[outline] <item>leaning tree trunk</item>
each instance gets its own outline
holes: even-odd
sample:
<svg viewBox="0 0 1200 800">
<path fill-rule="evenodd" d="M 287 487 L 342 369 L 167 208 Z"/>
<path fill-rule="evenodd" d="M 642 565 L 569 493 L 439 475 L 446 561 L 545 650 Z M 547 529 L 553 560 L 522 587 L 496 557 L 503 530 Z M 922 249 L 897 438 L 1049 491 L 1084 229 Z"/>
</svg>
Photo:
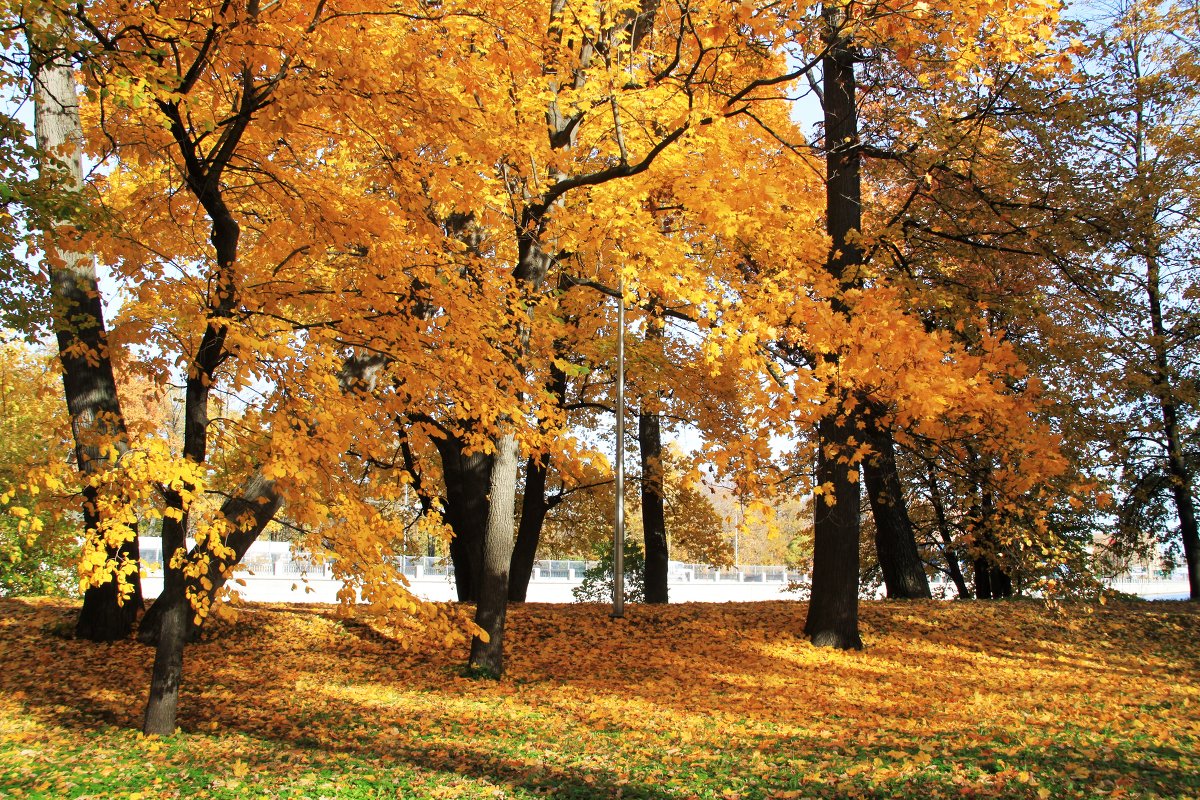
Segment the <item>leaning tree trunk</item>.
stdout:
<svg viewBox="0 0 1200 800">
<path fill-rule="evenodd" d="M 138 640 L 148 644 L 157 644 L 166 610 L 188 591 L 199 598 L 207 606 L 215 599 L 224 586 L 232 572 L 278 512 L 284 501 L 273 480 L 268 478 L 258 468 L 245 483 L 238 495 L 227 498 L 219 512 L 228 525 L 229 532 L 223 543 L 234 554 L 229 558 L 218 557 L 211 552 L 202 552 L 200 544 L 187 555 L 188 562 L 193 564 L 202 557 L 208 566 L 206 571 L 164 591 L 149 608 L 138 629 Z M 360 391 L 373 392 L 380 371 L 390 359 L 378 353 L 356 353 L 347 357 L 338 372 L 338 384 L 342 392 Z M 192 615 L 187 615 L 187 641 L 196 641 L 201 627 Z"/>
<path fill-rule="evenodd" d="M 508 598 L 508 577 L 514 537 L 515 490 L 517 478 L 518 448 L 514 433 L 506 433 L 497 438 L 492 471 L 491 495 L 486 536 L 483 551 L 483 570 L 475 622 L 487 635 L 487 640 L 477 636 L 473 638 L 469 660 L 469 670 L 475 674 L 498 678 L 504 673 L 504 658 L 503 640 Z"/>
<path fill-rule="evenodd" d="M 53 318 L 63 375 L 64 393 L 74 438 L 77 467 L 86 478 L 106 468 L 105 447 L 115 447 L 122 456 L 130 447 L 119 402 L 107 338 L 99 289 L 92 256 L 72 249 L 66 242 L 70 234 L 47 230 L 45 245 L 53 303 Z M 34 68 L 35 137 L 44 159 L 53 159 L 66 172 L 62 188 L 77 193 L 82 185 L 82 132 L 73 70 L 64 54 L 40 52 L 31 39 L 30 49 L 41 62 Z M 76 636 L 95 641 L 114 641 L 128 636 L 143 604 L 139 570 L 134 570 L 129 577 L 133 592 L 128 601 L 122 602 L 115 577 L 87 589 L 76 627 Z M 86 537 L 101 537 L 96 488 L 88 486 L 83 489 L 83 518 Z M 132 538 L 118 545 L 104 543 L 109 562 L 117 568 L 139 559 L 136 526 Z"/>
<path fill-rule="evenodd" d="M 858 403 L 847 402 L 843 390 L 830 389 L 832 403 L 817 429 L 818 449 L 817 484 L 833 486 L 833 493 L 815 502 L 812 590 L 805 631 L 815 645 L 845 649 L 862 647 L 858 626 L 859 545 L 860 529 L 858 480 L 852 478 L 850 460 L 862 415 Z M 853 50 L 841 30 L 841 9 L 827 5 L 824 12 L 828 46 L 822 61 L 825 124 L 827 229 L 832 244 L 826 268 L 844 290 L 858 284 L 863 255 L 852 236 L 861 226 L 861 182 Z M 834 310 L 843 314 L 849 313 L 843 302 L 834 299 Z M 826 358 L 836 361 L 836 354 Z"/>
<path fill-rule="evenodd" d="M 527 461 L 525 484 L 519 525 L 510 564 L 509 585 L 509 600 L 513 602 L 525 602 L 529 583 L 547 513 L 561 500 L 561 494 L 552 501 L 547 499 L 546 488 L 548 465 L 545 455 L 540 459 L 531 456 Z M 552 364 L 550 368 L 550 379 L 545 387 L 556 404 L 561 407 L 565 399 L 567 388 L 567 376 L 565 372 Z M 556 341 L 556 353 L 560 344 Z"/>
<path fill-rule="evenodd" d="M 464 440 L 453 434 L 434 439 L 441 458 L 446 491 L 444 520 L 454 534 L 450 544 L 450 556 L 454 566 L 457 594 L 460 602 L 477 602 L 482 583 L 484 548 L 489 517 L 489 496 L 492 484 L 493 455 L 480 451 L 466 453 Z"/>
<path fill-rule="evenodd" d="M 936 476 L 931 467 L 927 480 L 930 492 L 930 500 L 934 510 L 937 528 L 943 545 L 943 554 L 947 564 L 947 570 L 956 588 L 959 599 L 964 600 L 970 599 L 971 593 L 967 585 L 961 569 L 957 549 L 954 544 Z"/>
<path fill-rule="evenodd" d="M 643 412 L 639 416 L 639 441 L 642 476 L 641 496 L 642 502 L 642 518 L 645 546 L 644 589 L 646 603 L 668 603 L 669 552 L 666 531 L 664 500 L 664 479 L 660 419 L 656 414 Z"/>
<path fill-rule="evenodd" d="M 138 640 L 146 644 L 157 644 L 169 611 L 184 598 L 187 589 L 205 595 L 208 602 L 212 601 L 222 589 L 232 570 L 245 556 L 249 549 L 278 511 L 283 501 L 273 481 L 265 477 L 261 471 L 256 471 L 238 496 L 230 498 L 223 503 L 220 513 L 230 525 L 230 532 L 223 544 L 233 551 L 233 558 L 223 559 L 208 553 L 206 572 L 201 576 L 182 581 L 172 581 L 170 591 L 165 589 L 147 611 L 138 630 Z M 192 614 L 185 614 L 186 641 L 197 641 L 201 627 Z M 188 555 L 189 562 L 199 554 L 194 551 Z"/>
<path fill-rule="evenodd" d="M 904 497 L 903 490 L 895 455 L 895 447 L 891 429 L 879 415 L 873 412 L 868 425 L 868 440 L 874 452 L 863 464 L 866 487 L 875 523 L 877 556 L 881 568 L 888 597 L 892 599 L 928 599 L 932 597 L 924 565 L 919 553 Z"/>
<path fill-rule="evenodd" d="M 508 595 L 510 602 L 525 602 L 541 535 L 547 513 L 551 506 L 546 497 L 546 483 L 548 468 L 544 461 L 532 456 L 527 460 L 524 492 L 522 498 L 520 519 L 510 563 Z"/>
</svg>

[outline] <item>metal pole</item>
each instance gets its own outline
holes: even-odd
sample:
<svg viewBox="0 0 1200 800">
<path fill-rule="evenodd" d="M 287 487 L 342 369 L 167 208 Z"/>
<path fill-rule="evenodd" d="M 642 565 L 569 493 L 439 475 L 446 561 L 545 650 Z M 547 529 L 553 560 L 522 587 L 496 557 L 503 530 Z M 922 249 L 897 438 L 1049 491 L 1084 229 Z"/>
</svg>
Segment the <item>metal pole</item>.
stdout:
<svg viewBox="0 0 1200 800">
<path fill-rule="evenodd" d="M 615 484 L 616 491 L 613 547 L 613 565 L 614 573 L 612 618 L 623 618 L 624 592 L 624 568 L 623 557 L 624 535 L 624 464 L 623 449 L 625 428 L 624 419 L 624 376 L 625 372 L 624 353 L 625 323 L 624 285 L 622 277 L 619 281 L 617 328 L 616 423 Z"/>
</svg>

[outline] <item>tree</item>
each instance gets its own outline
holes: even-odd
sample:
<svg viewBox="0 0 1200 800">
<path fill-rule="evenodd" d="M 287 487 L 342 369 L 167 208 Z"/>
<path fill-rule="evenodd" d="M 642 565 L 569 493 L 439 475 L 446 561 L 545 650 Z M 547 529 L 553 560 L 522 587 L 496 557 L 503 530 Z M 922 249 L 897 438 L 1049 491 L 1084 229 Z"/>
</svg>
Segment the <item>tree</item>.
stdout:
<svg viewBox="0 0 1200 800">
<path fill-rule="evenodd" d="M 1092 23 L 1082 64 L 1087 79 L 1078 102 L 1085 116 L 1072 129 L 1068 157 L 1080 203 L 1104 225 L 1101 255 L 1102 283 L 1078 297 L 1079 313 L 1090 324 L 1079 334 L 1086 346 L 1104 353 L 1099 369 L 1101 390 L 1112 400 L 1099 413 L 1108 420 L 1112 440 L 1106 444 L 1120 473 L 1125 495 L 1120 507 L 1125 536 L 1139 537 L 1146 526 L 1165 533 L 1171 516 L 1178 525 L 1177 537 L 1188 572 L 1191 599 L 1200 599 L 1200 537 L 1195 506 L 1194 425 L 1196 398 L 1194 301 L 1196 224 L 1198 152 L 1194 136 L 1200 105 L 1196 81 L 1199 32 L 1194 12 L 1181 5 L 1124 1 L 1099 7 L 1102 19 Z M 1149 510 L 1170 503 L 1169 516 Z"/>
<path fill-rule="evenodd" d="M 93 259 L 73 242 L 72 223 L 83 223 L 82 210 L 76 207 L 67 218 L 55 219 L 42 240 L 51 291 L 51 313 L 58 342 L 65 398 L 75 443 L 75 461 L 83 479 L 83 523 L 87 544 L 84 563 L 94 564 L 76 628 L 77 636 L 97 641 L 111 641 L 128 636 L 142 607 L 136 526 L 111 525 L 101 517 L 99 489 L 95 479 L 108 469 L 110 452 L 119 458 L 129 451 L 129 439 L 119 401 Z M 71 40 L 69 28 L 49 10 L 27 23 L 31 75 L 34 88 L 36 141 L 41 157 L 39 168 L 42 179 L 60 181 L 62 190 L 77 197 L 83 181 L 81 127 L 76 85 L 66 48 Z"/>
<path fill-rule="evenodd" d="M 33 470 L 50 470 L 64 462 L 68 445 L 61 432 L 68 427 L 61 405 L 61 385 L 54 387 L 57 376 L 49 357 L 16 341 L 0 341 L 0 498 L 7 513 L 0 517 L 0 595 L 75 595 L 78 585 L 75 569 L 78 556 L 71 522 L 48 510 L 38 510 L 28 477 Z"/>
</svg>

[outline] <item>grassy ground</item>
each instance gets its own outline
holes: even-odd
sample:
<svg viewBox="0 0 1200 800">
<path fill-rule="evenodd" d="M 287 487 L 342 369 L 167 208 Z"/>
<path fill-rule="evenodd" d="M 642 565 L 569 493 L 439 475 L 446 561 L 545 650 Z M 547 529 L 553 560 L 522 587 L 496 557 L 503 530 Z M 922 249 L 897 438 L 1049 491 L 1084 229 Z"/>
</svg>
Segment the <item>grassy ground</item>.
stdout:
<svg viewBox="0 0 1200 800">
<path fill-rule="evenodd" d="M 628 608 L 626 620 L 610 620 L 605 607 L 531 605 L 512 609 L 509 635 L 510 675 L 501 683 L 460 677 L 464 648 L 393 639 L 363 620 L 343 620 L 324 607 L 253 608 L 188 650 L 179 735 L 145 740 L 136 734 L 153 652 L 132 642 L 103 645 L 68 640 L 55 632 L 69 626 L 73 611 L 58 601 L 0 599 L 0 797 L 530 798 L 535 796 L 640 798 L 961 797 L 1200 797 L 1200 608 L 1195 604 L 1122 604 L 1055 615 L 1032 603 L 866 603 L 863 610 L 864 653 L 817 651 L 798 636 L 806 606 L 790 602 Z"/>
</svg>

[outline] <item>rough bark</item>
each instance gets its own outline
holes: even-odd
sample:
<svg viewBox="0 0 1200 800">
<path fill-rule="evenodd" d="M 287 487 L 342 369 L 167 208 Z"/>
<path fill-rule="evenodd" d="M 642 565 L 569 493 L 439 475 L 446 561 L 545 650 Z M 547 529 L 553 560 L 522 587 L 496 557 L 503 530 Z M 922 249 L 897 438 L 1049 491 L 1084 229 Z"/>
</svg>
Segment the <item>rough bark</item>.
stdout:
<svg viewBox="0 0 1200 800">
<path fill-rule="evenodd" d="M 833 486 L 834 505 L 827 504 L 825 496 L 815 502 L 814 537 L 814 553 L 811 596 L 805 630 L 814 645 L 846 649 L 862 649 L 858 628 L 859 543 L 860 521 L 859 483 L 850 479 L 850 466 L 837 457 L 852 449 L 849 444 L 852 433 L 848 425 L 828 416 L 818 424 L 818 435 L 822 446 L 819 450 L 816 477 L 818 484 Z"/>
<path fill-rule="evenodd" d="M 156 606 L 160 608 L 161 617 L 149 695 L 144 716 L 143 731 L 145 735 L 171 735 L 175 732 L 177 710 L 189 620 L 192 612 L 184 591 L 185 580 L 182 570 L 182 563 L 186 553 L 186 513 L 181 520 L 163 518 L 162 539 L 164 567 L 164 592 Z M 183 503 L 176 492 L 166 498 L 170 508 L 180 508 Z"/>
<path fill-rule="evenodd" d="M 875 523 L 877 556 L 881 568 L 888 597 L 892 599 L 927 599 L 932 597 L 924 565 L 918 550 L 904 495 L 895 454 L 895 446 L 891 429 L 878 413 L 872 413 L 868 426 L 868 439 L 874 453 L 863 464 L 866 487 Z"/>
<path fill-rule="evenodd" d="M 118 398 L 98 284 L 92 256 L 69 247 L 69 235 L 61 231 L 47 231 L 46 252 L 51 287 L 53 320 L 63 374 L 64 393 L 75 444 L 75 457 L 80 472 L 87 476 L 106 468 L 105 447 L 113 446 L 122 456 L 129 448 L 128 437 Z M 68 192 L 78 192 L 82 185 L 82 134 L 74 73 L 64 54 L 44 51 L 32 39 L 29 46 L 34 55 L 35 138 L 44 158 L 55 160 L 66 177 L 60 187 Z M 95 641 L 114 641 L 129 635 L 143 604 L 139 571 L 132 572 L 133 596 L 122 604 L 115 579 L 87 589 L 76 627 L 76 636 Z M 83 491 L 84 536 L 95 537 L 100 523 L 95 490 L 89 487 Z M 117 546 L 104 545 L 110 560 L 120 565 L 139 558 L 136 528 L 133 539 Z"/>
<path fill-rule="evenodd" d="M 479 451 L 467 453 L 465 440 L 455 435 L 449 434 L 434 440 L 441 458 L 446 491 L 444 520 L 454 533 L 450 545 L 450 555 L 454 566 L 457 595 L 460 602 L 478 602 L 482 582 L 484 550 L 490 508 L 489 495 L 492 483 L 493 455 Z"/>
<path fill-rule="evenodd" d="M 815 504 L 812 594 L 804 631 L 815 645 L 846 649 L 862 647 L 858 624 L 859 544 L 860 530 L 858 481 L 850 479 L 850 440 L 857 432 L 861 414 L 857 404 L 846 404 L 843 390 L 831 389 L 831 410 L 818 425 L 817 484 L 833 486 L 833 506 L 821 498 Z M 859 149 L 853 50 L 841 31 L 841 9 L 830 6 L 824 10 L 828 47 L 822 61 L 825 128 L 827 227 L 832 247 L 825 267 L 844 289 L 860 283 L 859 273 L 863 255 L 851 236 L 861 225 L 861 157 Z M 834 309 L 839 313 L 848 313 L 843 303 L 835 300 Z"/>
<path fill-rule="evenodd" d="M 644 590 L 646 603 L 668 603 L 669 552 L 666 531 L 664 499 L 664 482 L 660 418 L 656 414 L 643 412 L 639 416 L 639 444 L 642 475 L 641 496 L 642 519 L 645 544 Z"/>
<path fill-rule="evenodd" d="M 552 506 L 546 496 L 546 482 L 548 469 L 545 463 L 534 457 L 529 457 L 526 465 L 524 493 L 522 499 L 520 519 L 510 564 L 509 585 L 509 602 L 525 602 L 542 530 L 547 513 Z"/>
<path fill-rule="evenodd" d="M 514 538 L 515 489 L 517 480 L 518 450 L 516 438 L 511 432 L 497 437 L 491 477 L 491 499 L 483 551 L 483 570 L 475 622 L 488 636 L 487 642 L 479 637 L 473 637 L 469 661 L 469 670 L 474 674 L 500 678 L 504 670 L 503 640 L 508 598 L 508 578 Z"/>
<path fill-rule="evenodd" d="M 509 586 L 509 600 L 513 602 L 525 602 L 542 530 L 547 514 L 562 498 L 548 499 L 546 493 L 548 466 L 545 461 L 531 456 L 527 462 L 525 484 L 519 525 L 510 565 Z M 546 387 L 554 402 L 561 406 L 565 399 L 567 388 L 567 376 L 560 368 L 550 365 L 550 379 Z"/>
</svg>

